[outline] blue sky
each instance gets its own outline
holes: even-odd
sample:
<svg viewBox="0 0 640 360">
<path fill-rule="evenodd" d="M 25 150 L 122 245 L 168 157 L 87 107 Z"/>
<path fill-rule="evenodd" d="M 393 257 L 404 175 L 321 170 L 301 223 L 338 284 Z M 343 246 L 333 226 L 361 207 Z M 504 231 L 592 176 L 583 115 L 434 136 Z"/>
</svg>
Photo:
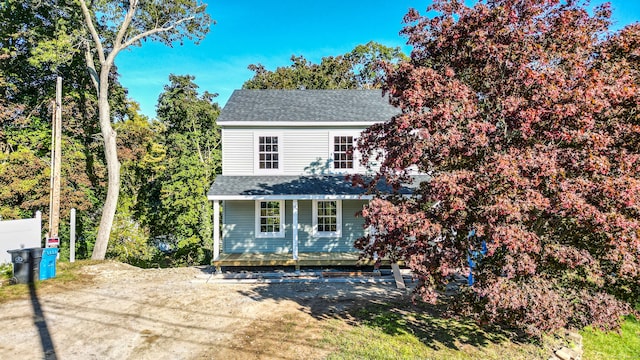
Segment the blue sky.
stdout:
<svg viewBox="0 0 640 360">
<path fill-rule="evenodd" d="M 304 1 L 204 0 L 208 5 L 208 11 L 217 24 L 213 26 L 207 38 L 198 45 L 187 42 L 183 45 L 170 48 L 157 43 L 146 42 L 140 47 L 125 51 L 116 58 L 122 84 L 129 89 L 129 96 L 140 103 L 142 113 L 155 118 L 155 109 L 158 97 L 167 83 L 169 74 L 184 75 L 194 75 L 201 90 L 219 94 L 217 101 L 223 106 L 233 91 L 240 88 L 254 73 L 246 69 L 249 64 L 261 63 L 269 70 L 289 65 L 291 55 L 302 55 L 314 62 L 319 62 L 322 57 L 340 55 L 352 50 L 357 44 L 364 44 L 372 40 L 388 46 L 405 46 L 405 39 L 398 34 L 402 27 L 402 19 L 407 10 L 413 7 L 423 13 L 431 1 L 399 0 L 373 0 L 365 1 L 343 0 Z M 617 28 L 640 20 L 640 0 L 613 0 L 613 17 Z M 593 5 L 604 2 L 592 0 Z M 411 50 L 405 47 L 407 53 Z"/>
</svg>

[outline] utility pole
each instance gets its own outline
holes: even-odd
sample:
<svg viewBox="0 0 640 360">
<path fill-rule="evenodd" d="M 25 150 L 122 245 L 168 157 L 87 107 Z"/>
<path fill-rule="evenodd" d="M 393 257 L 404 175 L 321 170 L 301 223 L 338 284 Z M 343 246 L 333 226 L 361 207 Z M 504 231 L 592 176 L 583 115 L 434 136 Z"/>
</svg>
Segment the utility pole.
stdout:
<svg viewBox="0 0 640 360">
<path fill-rule="evenodd" d="M 60 217 L 60 193 L 61 171 L 61 141 L 62 103 L 62 78 L 58 75 L 56 85 L 56 97 L 54 106 L 52 128 L 52 148 L 51 171 L 50 202 L 49 233 L 49 238 L 47 241 L 47 246 L 59 246 L 59 234 L 58 236 Z M 58 239 L 57 241 L 53 240 L 50 244 L 50 239 Z"/>
</svg>

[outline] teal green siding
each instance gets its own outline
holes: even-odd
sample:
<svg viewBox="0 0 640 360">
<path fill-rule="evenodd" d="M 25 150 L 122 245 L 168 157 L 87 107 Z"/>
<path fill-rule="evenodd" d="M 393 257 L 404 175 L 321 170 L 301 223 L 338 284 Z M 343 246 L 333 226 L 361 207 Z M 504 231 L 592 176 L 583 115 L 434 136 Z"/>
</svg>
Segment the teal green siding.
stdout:
<svg viewBox="0 0 640 360">
<path fill-rule="evenodd" d="M 354 242 L 359 238 L 365 235 L 364 220 L 360 215 L 356 216 L 356 214 L 362 211 L 364 205 L 368 203 L 368 201 L 360 201 L 343 201 L 343 207 L 342 211 L 343 215 L 343 235 L 341 240 L 343 244 L 342 247 L 349 247 L 349 251 L 358 251 L 353 246 Z"/>
<path fill-rule="evenodd" d="M 249 201 L 226 201 L 223 203 L 224 219 L 224 224 L 222 228 L 222 248 L 224 253 L 290 253 L 292 246 L 290 224 L 292 217 L 292 213 L 288 206 L 290 204 L 285 204 L 285 227 L 288 238 L 255 238 L 255 202 L 251 200 Z"/>
<path fill-rule="evenodd" d="M 285 201 L 285 238 L 255 238 L 255 201 L 251 200 L 242 201 L 227 201 L 223 202 L 222 251 L 226 253 L 290 253 L 292 248 L 293 201 Z M 355 215 L 368 202 L 361 200 L 342 200 L 342 238 L 317 238 L 312 235 L 313 224 L 312 215 L 312 200 L 298 200 L 298 218 L 299 226 L 298 234 L 299 252 L 353 252 L 357 251 L 353 246 L 355 240 L 364 235 L 363 219 Z"/>
<path fill-rule="evenodd" d="M 363 227 L 364 221 L 361 217 L 356 217 L 356 213 L 362 210 L 363 205 L 368 201 L 356 200 L 342 200 L 342 235 L 340 238 L 320 237 L 313 237 L 312 201 L 299 201 L 299 252 L 357 252 L 353 245 L 356 239 L 364 235 L 364 231 Z"/>
</svg>

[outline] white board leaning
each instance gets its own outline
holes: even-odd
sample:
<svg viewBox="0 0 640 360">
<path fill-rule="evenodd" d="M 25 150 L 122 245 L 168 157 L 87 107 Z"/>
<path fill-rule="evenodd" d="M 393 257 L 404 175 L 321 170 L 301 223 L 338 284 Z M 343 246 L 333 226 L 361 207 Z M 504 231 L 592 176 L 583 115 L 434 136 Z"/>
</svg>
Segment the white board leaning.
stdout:
<svg viewBox="0 0 640 360">
<path fill-rule="evenodd" d="M 9 220 L 0 221 L 0 264 L 7 263 L 11 263 L 11 255 L 6 251 L 15 249 L 41 247 L 41 214 L 39 210 L 35 216 L 36 217 L 31 219 Z"/>
</svg>

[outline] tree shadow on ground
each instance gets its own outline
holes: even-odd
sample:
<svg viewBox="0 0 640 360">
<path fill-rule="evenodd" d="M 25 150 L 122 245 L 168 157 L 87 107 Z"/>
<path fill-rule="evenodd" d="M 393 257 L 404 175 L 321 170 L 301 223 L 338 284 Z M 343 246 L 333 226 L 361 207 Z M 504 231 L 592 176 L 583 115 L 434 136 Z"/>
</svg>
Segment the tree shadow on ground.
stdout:
<svg viewBox="0 0 640 360">
<path fill-rule="evenodd" d="M 412 294 L 410 290 L 398 290 L 392 282 L 375 284 L 355 282 L 349 283 L 274 283 L 255 286 L 250 290 L 240 290 L 240 293 L 256 301 L 271 299 L 277 301 L 293 301 L 300 305 L 300 310 L 319 320 L 338 319 L 352 326 L 362 326 L 377 329 L 391 336 L 400 336 L 411 335 L 430 348 L 437 349 L 444 347 L 457 350 L 464 345 L 482 347 L 507 341 L 516 342 L 514 334 L 494 327 L 481 328 L 471 319 L 448 317 L 443 305 L 433 305 L 412 301 Z"/>
<path fill-rule="evenodd" d="M 492 343 L 498 343 L 506 341 L 513 341 L 511 334 L 496 328 L 482 328 L 473 320 L 462 317 L 451 317 L 447 315 L 442 305 L 433 305 L 421 303 L 415 304 L 408 300 L 373 305 L 363 308 L 352 309 L 349 313 L 354 319 L 353 324 L 374 328 L 392 336 L 412 335 L 431 348 L 436 349 L 442 346 L 452 349 L 459 350 L 460 345 L 470 345 L 476 347 L 488 346 Z"/>
</svg>

